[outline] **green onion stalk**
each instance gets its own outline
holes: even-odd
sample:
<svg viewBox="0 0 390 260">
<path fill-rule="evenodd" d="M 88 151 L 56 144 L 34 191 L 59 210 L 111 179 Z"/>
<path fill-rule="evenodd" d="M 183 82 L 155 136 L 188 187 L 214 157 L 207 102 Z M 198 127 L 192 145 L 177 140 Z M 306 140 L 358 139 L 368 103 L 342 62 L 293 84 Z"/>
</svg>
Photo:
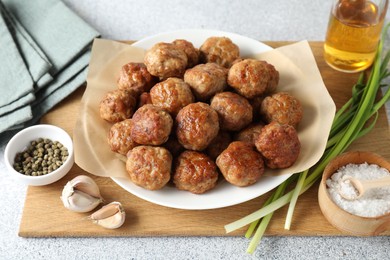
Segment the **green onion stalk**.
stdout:
<svg viewBox="0 0 390 260">
<path fill-rule="evenodd" d="M 333 121 L 325 150 L 318 163 L 309 169 L 293 175 L 283 183 L 279 185 L 270 197 L 264 204 L 262 208 L 243 218 L 224 226 L 227 233 L 228 233 L 248 225 L 250 225 L 245 235 L 249 239 L 255 231 L 247 251 L 249 253 L 253 253 L 260 242 L 263 235 L 271 219 L 274 212 L 289 203 L 289 206 L 286 218 L 285 229 L 290 229 L 292 218 L 296 203 L 300 195 L 306 191 L 311 187 L 321 178 L 323 170 L 330 161 L 337 156 L 342 153 L 356 140 L 371 131 L 375 126 L 378 116 L 378 111 L 390 98 L 390 86 L 383 94 L 381 98 L 377 98 L 378 91 L 383 87 L 390 85 L 384 83 L 384 80 L 390 76 L 388 65 L 390 60 L 390 49 L 383 55 L 383 49 L 385 36 L 390 24 L 387 24 L 383 32 L 371 70 L 367 81 L 365 81 L 365 72 L 362 72 L 356 83 L 352 89 L 352 96 L 337 112 Z M 295 181 L 296 185 L 293 189 L 287 192 L 285 191 L 288 186 Z"/>
</svg>

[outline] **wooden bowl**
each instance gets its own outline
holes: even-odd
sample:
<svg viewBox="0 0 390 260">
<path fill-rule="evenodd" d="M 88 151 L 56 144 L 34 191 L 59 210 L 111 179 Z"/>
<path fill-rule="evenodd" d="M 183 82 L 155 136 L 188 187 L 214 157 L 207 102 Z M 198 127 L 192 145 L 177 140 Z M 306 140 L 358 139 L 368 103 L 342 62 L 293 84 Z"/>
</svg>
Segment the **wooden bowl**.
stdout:
<svg viewBox="0 0 390 260">
<path fill-rule="evenodd" d="M 344 210 L 334 203 L 327 190 L 326 180 L 341 167 L 350 163 L 357 164 L 361 164 L 366 162 L 369 164 L 376 164 L 390 171 L 390 163 L 380 156 L 374 153 L 359 151 L 345 153 L 333 159 L 324 170 L 318 193 L 319 206 L 324 216 L 333 226 L 341 231 L 351 235 L 362 236 L 372 236 L 379 235 L 387 230 L 390 230 L 390 213 L 376 217 L 363 217 L 352 214 Z"/>
</svg>

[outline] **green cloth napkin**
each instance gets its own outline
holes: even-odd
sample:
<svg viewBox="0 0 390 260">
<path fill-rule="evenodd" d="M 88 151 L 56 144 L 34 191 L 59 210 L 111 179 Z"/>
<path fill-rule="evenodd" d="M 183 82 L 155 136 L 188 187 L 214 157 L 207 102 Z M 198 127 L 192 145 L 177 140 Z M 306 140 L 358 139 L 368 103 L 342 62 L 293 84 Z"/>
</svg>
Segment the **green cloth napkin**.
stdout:
<svg viewBox="0 0 390 260">
<path fill-rule="evenodd" d="M 20 52 L 28 68 L 32 78 L 36 83 L 36 87 L 41 87 L 49 82 L 52 78 L 48 71 L 52 66 L 44 53 L 40 48 L 34 41 L 24 28 L 16 19 L 12 13 L 8 12 L 4 5 L 0 1 L 3 16 L 6 21 L 8 25 L 8 28 L 20 50 Z"/>
<path fill-rule="evenodd" d="M 91 44 L 94 38 L 99 37 L 99 33 L 79 17 L 59 0 L 43 0 L 35 1 L 13 0 L 0 0 L 0 11 L 1 16 L 0 23 L 0 60 L 4 60 L 4 56 L 10 58 L 7 70 L 0 71 L 0 84 L 1 92 L 11 96 L 11 98 L 0 95 L 0 140 L 5 134 L 6 130 L 22 128 L 34 124 L 53 107 L 84 83 L 86 79 L 86 73 L 89 61 Z M 3 46 L 7 47 L 4 52 Z"/>
<path fill-rule="evenodd" d="M 60 0 L 42 0 L 36 1 L 14 0 L 2 0 L 9 12 L 13 14 L 16 19 L 22 24 L 26 30 L 33 38 L 47 56 L 53 67 L 51 73 L 56 74 L 81 54 L 85 49 L 90 47 L 92 40 L 100 34 L 91 27 L 71 10 L 64 5 Z"/>
<path fill-rule="evenodd" d="M 0 46 L 1 50 L 0 55 L 1 64 L 0 69 L 1 89 L 0 102 L 0 109 L 8 105 L 22 97 L 34 91 L 33 85 L 33 81 L 20 54 L 17 46 L 13 39 L 13 38 L 9 31 L 6 23 L 2 16 L 0 16 Z"/>
</svg>

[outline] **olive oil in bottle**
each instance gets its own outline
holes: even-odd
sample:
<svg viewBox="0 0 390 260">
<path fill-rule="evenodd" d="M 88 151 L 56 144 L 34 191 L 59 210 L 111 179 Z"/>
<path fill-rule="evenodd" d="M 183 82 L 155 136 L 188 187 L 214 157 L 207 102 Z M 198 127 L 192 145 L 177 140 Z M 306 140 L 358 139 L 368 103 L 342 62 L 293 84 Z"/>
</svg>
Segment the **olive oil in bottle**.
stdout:
<svg viewBox="0 0 390 260">
<path fill-rule="evenodd" d="M 327 63 L 336 70 L 347 72 L 354 72 L 361 71 L 369 67 L 372 63 L 376 54 L 376 50 L 380 37 L 388 4 L 388 0 L 384 1 L 348 0 L 335 0 L 330 16 L 326 38 L 324 46 L 324 57 Z"/>
</svg>

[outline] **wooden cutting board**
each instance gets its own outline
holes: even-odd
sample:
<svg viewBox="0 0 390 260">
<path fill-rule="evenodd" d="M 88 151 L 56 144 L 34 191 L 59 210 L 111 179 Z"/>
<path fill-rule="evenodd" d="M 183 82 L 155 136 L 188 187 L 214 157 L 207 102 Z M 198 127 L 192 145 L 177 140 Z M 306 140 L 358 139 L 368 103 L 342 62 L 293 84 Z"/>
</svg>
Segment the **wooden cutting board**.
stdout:
<svg viewBox="0 0 390 260">
<path fill-rule="evenodd" d="M 168 208 L 150 203 L 136 197 L 115 184 L 112 179 L 92 176 L 100 187 L 102 195 L 106 202 L 119 201 L 123 204 L 127 215 L 125 224 L 117 230 L 107 230 L 93 224 L 87 219 L 88 213 L 74 213 L 64 208 L 60 200 L 61 191 L 66 182 L 79 174 L 87 174 L 75 164 L 69 174 L 59 181 L 48 186 L 28 188 L 19 231 L 19 235 L 23 237 L 88 237 L 111 236 L 235 236 L 244 234 L 246 227 L 229 234 L 225 234 L 224 225 L 236 220 L 260 208 L 268 194 L 242 204 L 221 209 L 193 211 Z M 284 230 L 284 223 L 287 209 L 287 205 L 275 213 L 265 235 L 277 236 L 282 235 L 316 236 L 329 235 L 333 236 L 345 235 L 330 225 L 323 216 L 318 206 L 317 197 L 318 183 L 299 198 L 290 231 Z M 325 83 L 338 108 L 350 98 L 352 86 L 359 75 L 341 73 L 333 70 L 326 65 L 322 56 L 322 42 L 311 42 L 310 44 Z M 349 150 L 362 150 L 375 152 L 390 160 L 390 133 L 387 118 L 384 110 L 382 108 L 375 128 L 372 132 L 354 143 Z M 42 119 L 42 123 L 48 123 L 62 127 L 71 135 L 78 113 L 79 103 L 86 86 L 83 86 L 56 107 Z M 270 46 L 277 47 L 289 44 L 289 42 L 265 42 Z M 383 235 L 390 235 L 389 231 Z"/>
</svg>

